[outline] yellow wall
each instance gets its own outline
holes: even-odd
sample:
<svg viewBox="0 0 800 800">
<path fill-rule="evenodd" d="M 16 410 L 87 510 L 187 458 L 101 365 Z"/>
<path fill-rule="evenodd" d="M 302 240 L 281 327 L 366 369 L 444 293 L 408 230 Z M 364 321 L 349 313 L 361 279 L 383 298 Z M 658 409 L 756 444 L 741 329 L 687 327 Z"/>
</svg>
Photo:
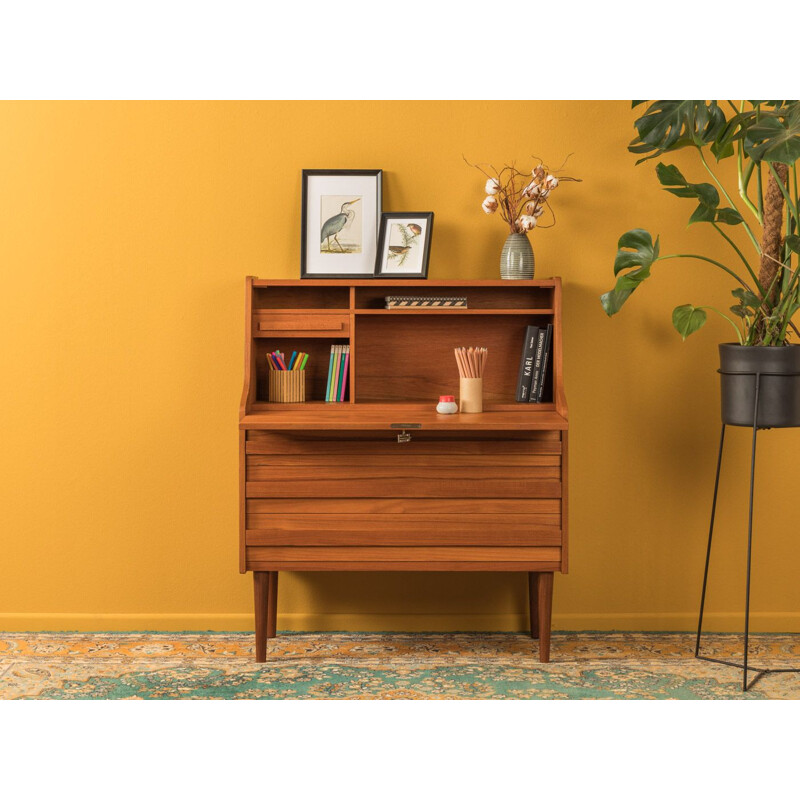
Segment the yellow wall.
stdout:
<svg viewBox="0 0 800 800">
<path fill-rule="evenodd" d="M 707 329 L 683 345 L 668 321 L 673 306 L 685 302 L 728 304 L 729 281 L 699 263 L 666 262 L 618 318 L 606 319 L 596 298 L 609 287 L 618 234 L 639 225 L 661 233 L 665 252 L 725 253 L 708 227 L 684 227 L 692 206 L 658 190 L 652 163 L 638 167 L 626 150 L 636 113 L 623 102 L 440 102 L 0 103 L 0 481 L 0 628 L 250 629 L 251 580 L 237 572 L 237 408 L 242 381 L 244 276 L 298 278 L 301 168 L 383 168 L 385 210 L 434 210 L 436 219 L 430 278 L 496 278 L 504 229 L 480 211 L 482 177 L 461 160 L 526 163 L 532 153 L 556 165 L 572 152 L 569 167 L 584 183 L 563 185 L 553 197 L 559 225 L 533 235 L 538 275 L 564 278 L 565 370 L 571 417 L 571 574 L 556 577 L 555 624 L 561 628 L 691 629 L 697 609 L 719 426 L 715 344 L 731 339 L 724 321 L 710 319 Z M 301 574 L 282 577 L 279 628 L 465 629 L 525 627 L 525 593 L 522 575 L 430 574 Z M 761 444 L 753 602 L 756 628 L 791 630 L 800 628 L 800 540 L 793 522 L 798 431 L 764 433 Z M 710 626 L 723 629 L 741 624 L 748 432 L 734 429 L 720 515 L 718 559 L 711 583 Z M 676 160 L 700 181 L 689 153 Z"/>
</svg>

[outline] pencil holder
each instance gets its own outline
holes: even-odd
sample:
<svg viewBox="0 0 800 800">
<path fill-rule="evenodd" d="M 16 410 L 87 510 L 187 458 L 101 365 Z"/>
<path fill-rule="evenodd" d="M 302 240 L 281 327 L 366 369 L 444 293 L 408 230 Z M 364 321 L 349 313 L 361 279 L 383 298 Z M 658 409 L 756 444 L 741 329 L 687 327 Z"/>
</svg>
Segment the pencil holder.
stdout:
<svg viewBox="0 0 800 800">
<path fill-rule="evenodd" d="M 462 413 L 479 413 L 483 411 L 483 378 L 468 378 L 460 377 L 459 405 L 459 411 Z"/>
<path fill-rule="evenodd" d="M 297 403 L 305 401 L 305 370 L 273 370 L 268 373 L 269 381 L 268 385 L 269 401 L 279 403 Z"/>
</svg>

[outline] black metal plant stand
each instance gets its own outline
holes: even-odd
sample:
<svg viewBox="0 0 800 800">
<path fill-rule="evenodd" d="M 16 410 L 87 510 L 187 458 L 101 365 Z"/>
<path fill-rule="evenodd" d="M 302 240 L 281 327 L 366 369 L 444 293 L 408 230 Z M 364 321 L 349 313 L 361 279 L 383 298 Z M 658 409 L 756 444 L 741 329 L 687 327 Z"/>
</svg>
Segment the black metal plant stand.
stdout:
<svg viewBox="0 0 800 800">
<path fill-rule="evenodd" d="M 800 668 L 787 668 L 775 669 L 755 667 L 748 665 L 752 538 L 753 504 L 757 434 L 759 430 L 768 429 L 768 426 L 758 427 L 759 398 L 762 376 L 797 377 L 800 373 L 742 372 L 735 373 L 718 370 L 721 374 L 752 375 L 755 379 L 754 405 L 750 473 L 746 580 L 743 664 L 700 655 L 702 626 L 708 574 L 721 468 L 726 425 L 723 421 L 721 433 L 714 489 L 700 608 L 695 653 L 695 658 L 738 668 L 743 670 L 742 691 L 746 691 L 766 674 L 775 673 L 800 673 Z M 748 670 L 758 674 L 748 684 Z"/>
</svg>

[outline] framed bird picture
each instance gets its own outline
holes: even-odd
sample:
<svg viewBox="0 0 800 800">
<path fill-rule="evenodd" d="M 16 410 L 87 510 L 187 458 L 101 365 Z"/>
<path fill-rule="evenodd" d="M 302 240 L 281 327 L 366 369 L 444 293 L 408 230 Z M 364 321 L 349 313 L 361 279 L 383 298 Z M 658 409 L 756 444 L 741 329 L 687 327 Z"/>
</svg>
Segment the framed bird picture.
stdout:
<svg viewBox="0 0 800 800">
<path fill-rule="evenodd" d="M 377 278 L 427 278 L 434 215 L 433 212 L 382 213 L 378 243 L 378 249 L 374 274 Z"/>
<path fill-rule="evenodd" d="M 377 240 L 382 208 L 382 170 L 302 170 L 302 215 L 301 278 L 365 278 L 373 276 L 377 249 Z"/>
</svg>

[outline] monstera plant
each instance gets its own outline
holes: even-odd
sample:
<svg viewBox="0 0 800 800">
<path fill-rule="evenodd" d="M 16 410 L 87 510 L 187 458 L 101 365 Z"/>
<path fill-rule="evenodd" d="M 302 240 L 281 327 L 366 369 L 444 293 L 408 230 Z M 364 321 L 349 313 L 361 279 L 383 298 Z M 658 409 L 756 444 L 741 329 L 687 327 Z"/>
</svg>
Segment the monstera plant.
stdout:
<svg viewBox="0 0 800 800">
<path fill-rule="evenodd" d="M 714 307 L 685 304 L 673 309 L 672 323 L 684 340 L 704 325 L 710 310 L 726 318 L 736 333 L 736 343 L 720 345 L 723 381 L 723 421 L 752 425 L 757 394 L 751 377 L 764 374 L 762 387 L 772 384 L 769 395 L 776 395 L 774 415 L 763 405 L 757 421 L 779 426 L 800 425 L 800 346 L 790 344 L 791 337 L 800 335 L 793 319 L 800 308 L 800 199 L 798 192 L 797 162 L 800 157 L 800 101 L 670 101 L 650 101 L 635 123 L 636 135 L 627 149 L 641 157 L 636 164 L 667 157 L 671 152 L 692 147 L 698 156 L 697 170 L 704 180 L 687 177 L 674 165 L 659 159 L 655 169 L 658 181 L 667 192 L 695 203 L 688 224 L 706 224 L 725 240 L 731 252 L 725 263 L 698 253 L 661 253 L 660 238 L 639 227 L 621 235 L 614 265 L 615 287 L 601 296 L 602 307 L 609 316 L 616 314 L 658 263 L 674 259 L 696 259 L 724 272 L 731 277 L 733 302 L 727 314 Z M 718 175 L 718 164 L 726 159 L 736 159 L 737 186 L 731 190 Z M 792 380 L 776 380 L 776 376 L 796 378 Z M 648 101 L 634 101 L 634 108 Z"/>
<path fill-rule="evenodd" d="M 726 272 L 734 282 L 731 316 L 711 307 L 679 306 L 673 312 L 673 324 L 684 339 L 704 325 L 709 309 L 727 318 L 742 345 L 783 345 L 791 334 L 800 333 L 791 320 L 800 307 L 800 251 L 797 162 L 800 157 L 800 101 L 753 101 L 721 104 L 716 101 L 653 101 L 634 123 L 637 134 L 627 149 L 641 157 L 636 164 L 663 157 L 681 148 L 694 148 L 698 156 L 698 169 L 708 180 L 696 183 L 686 178 L 676 166 L 659 161 L 655 169 L 658 180 L 667 192 L 696 202 L 688 224 L 707 223 L 729 244 L 733 266 L 696 253 L 661 254 L 659 238 L 640 228 L 622 234 L 613 270 L 617 278 L 615 287 L 600 298 L 607 315 L 616 314 L 657 263 L 678 258 L 699 260 Z M 738 186 L 729 192 L 713 167 L 727 158 L 736 158 Z M 746 236 L 733 236 L 733 228 L 741 228 Z"/>
</svg>

